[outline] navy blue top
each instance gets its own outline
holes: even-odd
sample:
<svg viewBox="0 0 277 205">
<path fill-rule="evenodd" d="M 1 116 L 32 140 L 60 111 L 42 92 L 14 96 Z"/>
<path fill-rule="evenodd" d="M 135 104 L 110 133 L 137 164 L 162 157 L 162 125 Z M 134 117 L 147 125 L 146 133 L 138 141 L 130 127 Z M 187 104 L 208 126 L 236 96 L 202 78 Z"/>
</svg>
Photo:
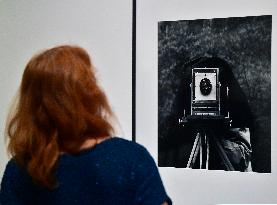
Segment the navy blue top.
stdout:
<svg viewBox="0 0 277 205">
<path fill-rule="evenodd" d="M 82 151 L 77 155 L 73 155 L 65 154 L 60 157 L 56 171 L 56 176 L 59 186 L 53 190 L 48 189 L 34 184 L 25 170 L 19 167 L 13 159 L 8 162 L 1 184 L 0 199 L 2 205 L 29 205 L 33 204 L 42 205 L 59 205 L 63 204 L 70 205 L 81 205 L 94 204 L 99 205 L 103 204 L 116 205 L 125 205 L 140 204 L 159 205 L 166 201 L 171 205 L 171 202 L 165 191 L 157 168 L 153 159 L 145 148 L 137 143 L 116 137 L 113 137 L 102 142 L 94 147 Z"/>
</svg>

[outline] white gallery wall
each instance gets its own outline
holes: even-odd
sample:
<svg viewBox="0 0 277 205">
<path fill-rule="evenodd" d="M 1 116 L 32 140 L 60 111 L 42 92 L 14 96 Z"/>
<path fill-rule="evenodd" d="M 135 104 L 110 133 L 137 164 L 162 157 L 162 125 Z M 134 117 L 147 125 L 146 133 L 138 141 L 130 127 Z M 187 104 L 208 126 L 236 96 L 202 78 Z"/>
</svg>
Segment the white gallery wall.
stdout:
<svg viewBox="0 0 277 205">
<path fill-rule="evenodd" d="M 271 141 L 272 151 L 271 166 L 271 174 L 216 171 L 196 170 L 177 168 L 159 168 L 162 177 L 167 190 L 175 203 L 179 205 L 186 204 L 215 204 L 250 203 L 273 203 L 277 204 L 277 163 L 276 112 L 277 98 L 275 90 L 277 85 L 276 81 L 277 53 L 277 1 L 271 0 L 213 0 L 205 1 L 196 0 L 192 1 L 170 0 L 139 0 L 137 3 L 137 89 L 137 120 L 136 124 L 137 136 L 137 141 L 145 146 L 151 153 L 153 157 L 157 160 L 158 156 L 158 51 L 158 21 L 168 21 L 202 19 L 234 17 L 268 15 L 272 15 L 272 49 L 271 84 L 272 88 L 271 99 L 272 124 Z"/>
<path fill-rule="evenodd" d="M 106 92 L 115 113 L 121 126 L 120 135 L 131 140 L 132 126 L 132 12 L 132 0 L 114 0 L 58 0 L 0 0 L 0 178 L 2 177 L 8 158 L 5 147 L 4 138 L 5 120 L 9 105 L 19 85 L 24 67 L 32 55 L 39 50 L 62 44 L 76 44 L 86 48 L 91 55 L 93 62 L 97 69 L 101 84 Z M 277 53 L 277 1 L 271 0 L 211 0 L 207 1 L 169 0 L 137 0 L 137 111 L 137 125 L 136 129 L 137 141 L 145 146 L 157 162 L 157 141 L 158 137 L 157 104 L 158 97 L 157 86 L 157 22 L 164 20 L 190 19 L 241 16 L 272 15 L 272 77 L 271 81 L 272 89 L 272 173 L 268 174 L 244 173 L 216 171 L 210 172 L 199 170 L 193 170 L 170 168 L 159 168 L 166 190 L 176 205 L 191 204 L 248 203 L 277 203 L 277 152 L 276 125 L 276 113 L 277 97 L 273 90 L 277 85 L 276 81 Z"/>
<path fill-rule="evenodd" d="M 24 68 L 28 60 L 37 52 L 43 49 L 63 44 L 72 44 L 81 46 L 87 49 L 98 72 L 100 83 L 104 89 L 121 126 L 120 135 L 131 140 L 132 120 L 131 112 L 132 106 L 132 98 L 131 89 L 132 63 L 131 59 L 132 53 L 132 2 L 128 0 L 113 1 L 109 0 L 94 1 L 88 0 L 61 0 L 57 1 L 41 0 L 2 0 L 0 3 L 0 134 L 0 178 L 2 178 L 3 172 L 8 159 L 6 152 L 4 141 L 4 132 L 5 120 L 9 105 L 19 86 Z"/>
</svg>

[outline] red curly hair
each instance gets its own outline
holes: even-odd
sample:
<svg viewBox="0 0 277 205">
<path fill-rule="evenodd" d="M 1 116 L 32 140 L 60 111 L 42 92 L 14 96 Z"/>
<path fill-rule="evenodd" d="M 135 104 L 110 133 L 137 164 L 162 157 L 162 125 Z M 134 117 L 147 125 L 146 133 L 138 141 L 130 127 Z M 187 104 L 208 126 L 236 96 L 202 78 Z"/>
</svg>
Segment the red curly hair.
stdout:
<svg viewBox="0 0 277 205">
<path fill-rule="evenodd" d="M 113 115 L 105 95 L 99 86 L 95 76 L 95 72 L 88 54 L 85 50 L 79 47 L 71 46 L 66 45 L 52 48 L 34 56 L 28 63 L 23 74 L 22 80 L 19 93 L 19 99 L 13 115 L 7 125 L 7 135 L 9 139 L 8 151 L 16 160 L 19 164 L 24 166 L 33 180 L 37 183 L 47 187 L 52 187 L 57 184 L 54 175 L 55 168 L 60 154 L 63 152 L 72 153 L 77 153 L 84 142 L 89 139 L 101 139 L 112 135 L 114 131 L 112 124 L 110 120 Z"/>
</svg>

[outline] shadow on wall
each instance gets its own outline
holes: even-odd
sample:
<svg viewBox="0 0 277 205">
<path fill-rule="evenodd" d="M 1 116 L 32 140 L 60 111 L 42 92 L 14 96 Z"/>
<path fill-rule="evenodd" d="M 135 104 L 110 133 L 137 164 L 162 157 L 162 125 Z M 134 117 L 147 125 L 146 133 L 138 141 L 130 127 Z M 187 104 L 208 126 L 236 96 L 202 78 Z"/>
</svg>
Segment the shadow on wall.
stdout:
<svg viewBox="0 0 277 205">
<path fill-rule="evenodd" d="M 180 117 L 178 105 L 176 98 L 178 91 L 182 85 L 182 75 L 185 71 L 185 63 L 191 59 L 197 57 L 211 57 L 216 56 L 225 60 L 231 66 L 235 77 L 246 96 L 252 112 L 254 116 L 254 129 L 251 135 L 251 142 L 253 150 L 252 159 L 252 167 L 254 172 L 271 172 L 271 69 L 271 40 L 272 16 L 256 16 L 252 17 L 242 17 L 210 19 L 171 21 L 159 22 L 158 33 L 158 86 L 159 90 L 158 103 L 158 109 L 159 117 L 158 128 L 159 166 L 176 166 L 176 158 L 179 158 L 185 151 L 174 149 L 178 144 L 185 143 L 186 140 L 179 136 L 172 136 L 169 129 L 174 129 Z"/>
</svg>

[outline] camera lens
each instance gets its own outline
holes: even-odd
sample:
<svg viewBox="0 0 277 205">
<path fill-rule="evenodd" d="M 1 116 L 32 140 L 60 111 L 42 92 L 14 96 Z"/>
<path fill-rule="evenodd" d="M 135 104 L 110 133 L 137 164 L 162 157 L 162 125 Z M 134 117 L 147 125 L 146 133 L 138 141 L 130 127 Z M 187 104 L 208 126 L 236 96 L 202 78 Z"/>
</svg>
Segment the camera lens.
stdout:
<svg viewBox="0 0 277 205">
<path fill-rule="evenodd" d="M 209 79 L 205 78 L 203 78 L 200 82 L 200 90 L 203 95 L 205 95 L 205 96 L 210 94 L 212 89 L 212 85 Z"/>
</svg>

